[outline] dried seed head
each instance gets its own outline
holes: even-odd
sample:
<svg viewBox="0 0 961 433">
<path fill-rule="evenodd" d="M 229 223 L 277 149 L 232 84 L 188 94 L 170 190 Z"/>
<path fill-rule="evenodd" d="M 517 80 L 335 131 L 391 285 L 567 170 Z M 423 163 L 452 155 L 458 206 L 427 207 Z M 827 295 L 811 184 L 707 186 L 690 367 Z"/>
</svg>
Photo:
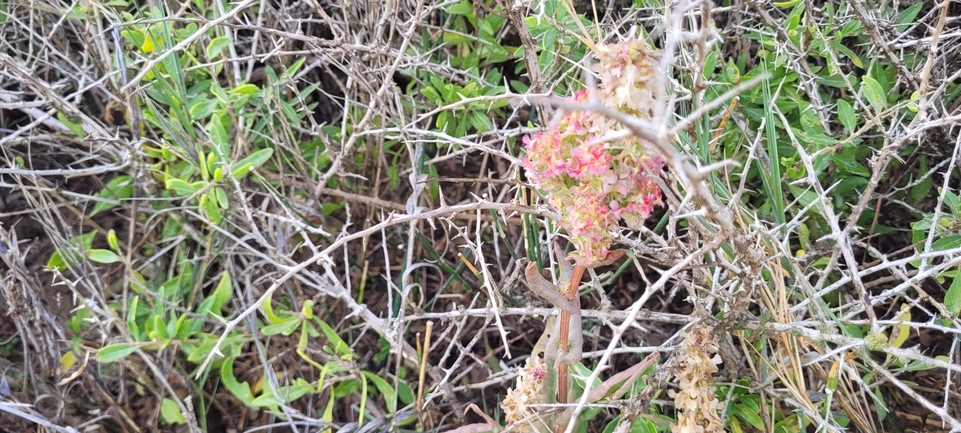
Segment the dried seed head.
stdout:
<svg viewBox="0 0 961 433">
<path fill-rule="evenodd" d="M 686 332 L 680 348 L 675 355 L 677 364 L 676 376 L 680 390 L 674 394 L 675 406 L 678 412 L 677 425 L 671 425 L 672 433 L 720 433 L 724 431 L 723 424 L 718 414 L 722 408 L 720 401 L 716 398 L 713 387 L 714 380 L 713 375 L 718 370 L 712 355 L 717 352 L 717 344 L 707 328 L 695 327 Z"/>
</svg>

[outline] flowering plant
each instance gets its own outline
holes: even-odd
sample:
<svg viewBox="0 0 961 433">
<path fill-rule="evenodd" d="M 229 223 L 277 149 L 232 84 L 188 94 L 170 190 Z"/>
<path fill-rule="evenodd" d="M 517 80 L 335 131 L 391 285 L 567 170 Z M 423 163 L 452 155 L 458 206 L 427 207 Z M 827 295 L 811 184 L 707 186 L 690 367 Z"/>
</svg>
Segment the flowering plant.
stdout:
<svg viewBox="0 0 961 433">
<path fill-rule="evenodd" d="M 609 250 L 613 242 L 612 230 L 622 220 L 630 227 L 638 229 L 660 201 L 661 192 L 655 180 L 664 164 L 660 158 L 649 155 L 640 139 L 632 138 L 613 144 L 606 143 L 604 137 L 617 126 L 615 121 L 592 111 L 568 112 L 553 129 L 524 138 L 527 156 L 522 162 L 532 182 L 547 195 L 549 201 L 561 214 L 559 224 L 566 229 L 575 249 L 569 257 L 576 263 L 573 267 L 564 258 L 559 247 L 555 245 L 562 271 L 562 287 L 547 283 L 532 264 L 528 266 L 527 275 L 530 289 L 560 309 L 559 318 L 543 352 L 547 359 L 543 364 L 531 357 L 521 379 L 502 404 L 512 424 L 528 418 L 532 404 L 546 401 L 556 391 L 555 403 L 567 403 L 570 396 L 570 367 L 579 364 L 582 344 L 580 306 L 576 291 L 586 268 L 599 265 L 618 257 Z M 599 61 L 596 71 L 600 80 L 599 98 L 607 107 L 648 120 L 655 99 L 651 84 L 656 64 L 654 53 L 643 41 L 633 40 L 596 48 Z M 655 357 L 650 357 L 640 364 L 616 375 L 590 392 L 591 402 L 603 398 L 614 384 L 632 383 Z M 586 89 L 567 99 L 572 102 L 587 102 L 591 95 Z M 559 428 L 571 420 L 568 414 L 550 419 Z M 542 384 L 544 380 L 557 385 L 555 391 Z"/>
<path fill-rule="evenodd" d="M 567 230 L 571 241 L 577 247 L 572 256 L 578 266 L 590 267 L 608 260 L 613 239 L 611 231 L 622 219 L 630 228 L 638 228 L 651 213 L 654 205 L 662 204 L 656 178 L 664 164 L 661 158 L 649 155 L 640 139 L 632 138 L 613 145 L 599 140 L 616 126 L 614 121 L 594 112 L 580 111 L 567 113 L 553 129 L 524 138 L 527 155 L 523 163 L 529 177 L 536 187 L 546 193 L 549 201 L 561 214 L 560 225 Z M 656 64 L 653 51 L 642 41 L 634 40 L 597 47 L 598 62 L 596 68 L 601 84 L 598 94 L 600 101 L 609 107 L 648 120 L 654 97 L 650 89 Z M 589 98 L 588 90 L 581 90 L 567 100 L 571 102 L 586 102 Z"/>
</svg>

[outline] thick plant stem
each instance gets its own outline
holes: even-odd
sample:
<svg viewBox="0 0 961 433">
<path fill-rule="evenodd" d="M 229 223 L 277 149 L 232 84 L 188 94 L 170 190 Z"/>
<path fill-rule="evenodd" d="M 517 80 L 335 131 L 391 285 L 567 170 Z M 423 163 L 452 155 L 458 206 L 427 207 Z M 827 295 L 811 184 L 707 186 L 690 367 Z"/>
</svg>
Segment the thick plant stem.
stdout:
<svg viewBox="0 0 961 433">
<path fill-rule="evenodd" d="M 558 335 L 559 335 L 558 346 L 559 353 L 566 353 L 569 349 L 569 331 L 571 318 L 571 314 L 567 311 L 561 310 L 560 315 Z M 557 385 L 558 392 L 556 400 L 559 403 L 567 403 L 569 384 L 569 366 L 567 362 L 563 362 L 558 366 L 557 379 L 558 387 Z M 586 268 L 578 264 L 574 269 L 566 292 L 562 294 L 567 298 L 576 302 L 577 290 Z"/>
<path fill-rule="evenodd" d="M 557 378 L 557 396 L 556 401 L 559 403 L 567 403 L 568 391 L 569 366 L 567 362 L 562 362 L 558 365 Z M 560 320 L 558 321 L 559 331 L 558 349 L 559 353 L 563 353 L 568 350 L 569 336 L 568 330 L 570 325 L 570 313 L 562 310 L 560 314 Z"/>
</svg>

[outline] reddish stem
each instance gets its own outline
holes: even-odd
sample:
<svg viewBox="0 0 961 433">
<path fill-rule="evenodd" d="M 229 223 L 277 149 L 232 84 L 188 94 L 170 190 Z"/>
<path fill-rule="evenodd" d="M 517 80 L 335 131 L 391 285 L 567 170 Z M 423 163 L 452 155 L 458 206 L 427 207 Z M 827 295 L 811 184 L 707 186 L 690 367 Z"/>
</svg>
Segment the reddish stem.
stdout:
<svg viewBox="0 0 961 433">
<path fill-rule="evenodd" d="M 569 348 L 569 333 L 571 316 L 569 312 L 562 309 L 560 313 L 559 328 L 558 353 L 566 353 Z M 569 367 L 567 362 L 562 362 L 558 368 L 557 377 L 558 391 L 556 399 L 558 403 L 567 403 L 569 384 Z M 577 290 L 586 268 L 583 266 L 578 265 L 574 267 L 569 285 L 563 294 L 567 298 L 576 302 Z"/>
<path fill-rule="evenodd" d="M 567 362 L 561 362 L 558 367 L 557 376 L 557 397 L 556 399 L 558 403 L 567 403 L 568 389 L 569 367 Z M 560 327 L 559 336 L 558 353 L 566 353 L 569 342 L 569 337 L 570 313 L 562 310 L 560 314 L 559 327 Z"/>
</svg>

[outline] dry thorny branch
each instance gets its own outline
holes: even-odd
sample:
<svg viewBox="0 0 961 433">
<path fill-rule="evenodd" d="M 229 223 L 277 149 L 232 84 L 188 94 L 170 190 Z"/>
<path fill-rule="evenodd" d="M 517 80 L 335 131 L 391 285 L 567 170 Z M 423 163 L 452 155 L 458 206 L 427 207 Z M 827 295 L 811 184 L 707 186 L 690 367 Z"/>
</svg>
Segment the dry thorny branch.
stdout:
<svg viewBox="0 0 961 433">
<path fill-rule="evenodd" d="M 479 390 L 503 391 L 517 375 L 532 328 L 553 311 L 520 301 L 525 252 L 545 250 L 557 237 L 553 210 L 533 203 L 537 193 L 523 182 L 518 146 L 530 120 L 549 128 L 551 111 L 593 110 L 618 121 L 624 129 L 602 139 L 611 143 L 629 136 L 642 137 L 669 167 L 661 183 L 667 214 L 663 230 L 622 231 L 618 240 L 632 251 L 625 267 L 593 274 L 581 289 L 592 294 L 582 312 L 593 349 L 584 351 L 590 385 L 633 355 L 671 352 L 706 328 L 722 361 L 719 384 L 744 387 L 761 398 L 763 412 L 773 407 L 802 414 L 825 431 L 841 431 L 837 412 L 819 403 L 832 398 L 859 431 L 887 431 L 877 416 L 881 386 L 898 390 L 941 429 L 961 432 L 961 323 L 933 282 L 961 266 L 961 247 L 938 242 L 954 228 L 939 223 L 951 213 L 961 148 L 958 105 L 943 106 L 961 76 L 958 8 L 947 0 L 924 6 L 925 13 L 899 31 L 870 3 L 855 2 L 838 23 L 861 23 L 872 43 L 867 52 L 894 65 L 896 86 L 917 93 L 911 116 L 904 115 L 909 103 L 877 104 L 853 69 L 838 69 L 839 85 L 828 92 L 809 57 L 811 40 L 828 41 L 826 5 L 811 3 L 804 43 L 785 28 L 785 13 L 753 0 L 720 7 L 705 1 L 670 1 L 666 7 L 629 8 L 597 18 L 612 41 L 642 25 L 661 53 L 652 121 L 641 121 L 592 102 L 576 104 L 553 98 L 549 91 L 577 76 L 592 86 L 588 64 L 562 57 L 543 65 L 533 22 L 559 20 L 540 3 L 472 2 L 474 14 L 504 14 L 503 36 L 517 37 L 530 91 L 470 96 L 429 106 L 403 88 L 425 71 L 451 83 L 466 84 L 477 78 L 450 61 L 436 62 L 437 52 L 455 57 L 450 46 L 427 47 L 424 38 L 451 30 L 450 2 L 361 2 L 339 5 L 309 0 L 295 4 L 247 1 L 216 6 L 206 18 L 194 16 L 190 1 L 167 11 L 163 19 L 128 18 L 99 2 L 79 12 L 67 2 L 6 4 L 0 53 L 0 247 L 3 295 L 2 344 L 0 409 L 14 419 L 62 432 L 110 421 L 136 432 L 157 426 L 161 400 L 172 400 L 191 431 L 201 430 L 197 398 L 213 392 L 204 383 L 219 375 L 221 357 L 237 357 L 236 371 L 275 390 L 301 377 L 294 341 L 262 332 L 265 303 L 285 304 L 295 312 L 309 299 L 357 353 L 334 385 L 378 368 L 396 390 L 407 381 L 402 370 L 425 370 L 422 426 L 444 430 L 463 423 L 458 409 L 482 398 Z M 211 32 L 228 37 L 225 57 L 185 68 L 185 72 L 221 69 L 225 89 L 253 82 L 278 86 L 262 105 L 280 120 L 263 130 L 234 130 L 230 160 L 239 161 L 266 139 L 275 147 L 276 168 L 259 170 L 261 181 L 227 178 L 231 216 L 219 225 L 200 207 L 167 195 L 156 175 L 158 160 L 144 149 L 167 146 L 197 157 L 194 142 L 210 142 L 215 134 L 197 120 L 194 134 L 144 113 L 159 107 L 150 70 L 209 42 Z M 702 74 L 712 54 L 745 42 L 744 33 L 757 33 L 775 42 L 766 48 L 798 79 L 772 85 L 772 101 L 795 85 L 806 95 L 813 122 L 836 142 L 816 149 L 799 130 L 784 126 L 786 140 L 772 146 L 793 149 L 798 177 L 773 179 L 790 198 L 782 225 L 751 205 L 759 184 L 746 182 L 753 168 L 782 164 L 769 153 L 766 121 L 789 125 L 794 118 L 774 102 L 758 129 L 746 113 L 729 113 L 733 100 L 771 80 L 761 73 L 714 95 L 710 78 Z M 172 315 L 199 319 L 213 346 L 203 358 L 189 362 L 176 346 L 152 346 L 127 325 L 134 296 Z M 274 424 L 296 429 L 349 425 L 362 406 L 386 419 L 392 404 L 349 393 L 329 419 L 320 415 L 335 392 L 329 383 L 315 401 L 278 404 L 283 421 L 258 420 L 255 409 L 234 427 Z M 187 262 L 198 267 L 191 293 L 210 294 L 223 272 L 235 279 L 227 315 L 219 321 L 142 289 L 144 277 L 156 285 L 179 275 Z M 836 183 L 824 183 L 820 165 L 841 150 L 870 139 L 881 143 L 869 151 L 864 185 L 840 207 Z M 876 229 L 882 207 L 931 221 L 921 241 L 891 250 L 878 245 Z M 488 130 L 454 134 L 436 125 L 438 114 L 505 102 L 510 110 Z M 154 54 L 124 48 L 121 31 L 165 22 L 188 31 Z M 725 157 L 712 162 L 692 137 L 705 121 L 714 126 L 722 115 L 739 137 Z M 87 259 L 76 239 L 92 230 L 97 250 L 113 231 L 124 254 L 108 265 Z M 296 102 L 307 126 L 286 119 L 280 97 L 301 91 L 309 80 L 320 84 L 318 100 Z M 865 123 L 843 135 L 830 91 L 849 97 Z M 898 332 L 917 336 L 944 335 L 951 343 L 928 350 L 894 344 Z M 115 366 L 95 363 L 93 353 L 116 342 L 137 348 Z M 942 187 L 923 208 L 897 194 L 928 181 Z M 283 84 L 271 83 L 266 67 L 289 64 L 306 56 L 303 68 Z M 684 366 L 672 357 L 647 380 L 653 394 Z M 916 164 L 939 149 L 924 148 L 937 132 L 947 137 L 942 160 L 923 173 Z M 120 175 L 132 178 L 131 196 L 122 200 L 100 194 L 107 182 Z M 299 146 L 308 137 L 321 143 L 330 163 L 320 168 Z M 427 320 L 440 324 L 425 359 L 417 354 Z M 77 255 L 77 265 L 50 272 L 44 267 L 53 254 Z M 310 341 L 305 350 L 317 360 L 333 360 L 321 341 Z M 803 246 L 813 221 L 823 221 L 827 231 Z M 938 387 L 918 385 L 912 370 L 926 370 Z M 613 283 L 627 294 L 610 289 L 615 277 L 631 273 L 641 282 Z M 243 403 L 206 402 L 231 415 Z M 892 180 L 895 170 L 917 176 L 907 184 Z M 575 416 L 588 408 L 586 391 L 574 407 Z M 772 432 L 776 414 L 764 412 L 761 421 Z M 391 355 L 382 365 L 374 361 L 383 344 Z M 245 354 L 230 353 L 241 332 Z M 331 214 L 320 211 L 332 203 L 344 206 Z M 120 205 L 94 215 L 97 204 Z M 868 329 L 862 336 L 846 331 L 852 327 Z"/>
</svg>

